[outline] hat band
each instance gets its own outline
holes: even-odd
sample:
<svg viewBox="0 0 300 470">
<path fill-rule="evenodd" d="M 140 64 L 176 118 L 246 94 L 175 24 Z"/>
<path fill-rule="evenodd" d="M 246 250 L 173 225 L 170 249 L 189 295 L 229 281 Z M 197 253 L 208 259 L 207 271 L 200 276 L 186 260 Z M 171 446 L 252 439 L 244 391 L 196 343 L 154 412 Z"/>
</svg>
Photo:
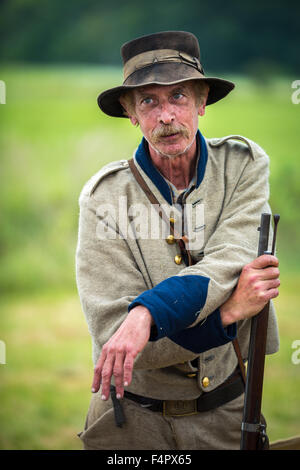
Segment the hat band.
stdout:
<svg viewBox="0 0 300 470">
<path fill-rule="evenodd" d="M 197 69 L 200 73 L 204 75 L 204 72 L 201 64 L 198 58 L 190 56 L 189 54 L 175 50 L 169 49 L 160 49 L 158 50 L 153 50 L 144 52 L 137 55 L 133 57 L 126 62 L 124 66 L 124 84 L 128 77 L 132 74 L 138 70 L 158 63 L 165 63 L 172 62 L 183 63 L 193 67 L 193 68 Z"/>
</svg>

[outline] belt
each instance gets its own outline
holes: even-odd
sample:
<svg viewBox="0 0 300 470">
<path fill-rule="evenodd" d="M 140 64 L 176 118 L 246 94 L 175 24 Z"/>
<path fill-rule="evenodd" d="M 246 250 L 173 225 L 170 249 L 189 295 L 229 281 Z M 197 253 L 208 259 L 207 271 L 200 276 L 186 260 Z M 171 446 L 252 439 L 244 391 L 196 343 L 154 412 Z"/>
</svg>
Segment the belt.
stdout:
<svg viewBox="0 0 300 470">
<path fill-rule="evenodd" d="M 219 407 L 229 402 L 238 397 L 243 393 L 245 388 L 243 380 L 237 368 L 233 374 L 228 379 L 215 389 L 209 392 L 203 392 L 203 394 L 197 398 L 192 400 L 160 400 L 142 396 L 126 391 L 124 393 L 124 397 L 137 403 L 142 407 L 155 412 L 160 412 L 165 416 L 187 416 L 211 410 Z M 120 401 L 116 399 L 115 387 L 111 385 L 111 394 L 115 412 L 116 424 L 121 427 L 120 421 L 122 421 Z"/>
</svg>

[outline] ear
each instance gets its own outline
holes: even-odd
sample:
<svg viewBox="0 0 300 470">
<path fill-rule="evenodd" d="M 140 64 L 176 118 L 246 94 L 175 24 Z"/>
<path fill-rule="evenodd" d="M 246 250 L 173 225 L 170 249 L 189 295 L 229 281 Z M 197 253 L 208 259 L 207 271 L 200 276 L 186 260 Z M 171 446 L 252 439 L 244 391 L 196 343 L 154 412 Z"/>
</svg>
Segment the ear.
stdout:
<svg viewBox="0 0 300 470">
<path fill-rule="evenodd" d="M 209 91 L 209 86 L 206 84 L 202 85 L 205 87 L 203 91 L 202 89 L 202 95 L 199 107 L 198 108 L 198 115 L 200 116 L 204 116 L 205 112 L 206 105 L 208 97 Z"/>
<path fill-rule="evenodd" d="M 128 99 L 124 99 L 126 98 L 122 96 L 120 96 L 119 101 L 124 111 L 124 115 L 128 117 L 133 125 L 136 126 L 138 125 L 138 121 L 133 112 L 132 111 L 132 106 L 129 106 L 129 104 Z"/>
<path fill-rule="evenodd" d="M 198 115 L 200 116 L 204 116 L 205 112 L 206 103 L 206 99 L 205 102 L 203 102 L 200 106 L 199 104 L 198 111 Z"/>
<path fill-rule="evenodd" d="M 135 126 L 137 126 L 139 124 L 138 119 L 134 116 L 132 116 L 128 115 L 129 118 L 131 123 Z"/>
</svg>

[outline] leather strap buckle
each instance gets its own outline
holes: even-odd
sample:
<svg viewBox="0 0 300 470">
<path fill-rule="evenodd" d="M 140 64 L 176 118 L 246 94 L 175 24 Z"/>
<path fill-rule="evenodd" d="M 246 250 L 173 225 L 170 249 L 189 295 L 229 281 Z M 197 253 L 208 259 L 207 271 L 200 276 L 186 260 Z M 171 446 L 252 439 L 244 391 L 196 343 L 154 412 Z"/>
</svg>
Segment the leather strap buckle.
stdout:
<svg viewBox="0 0 300 470">
<path fill-rule="evenodd" d="M 167 400 L 163 401 L 163 416 L 188 416 L 193 415 L 198 413 L 197 406 L 197 399 L 193 399 L 195 400 Z"/>
</svg>

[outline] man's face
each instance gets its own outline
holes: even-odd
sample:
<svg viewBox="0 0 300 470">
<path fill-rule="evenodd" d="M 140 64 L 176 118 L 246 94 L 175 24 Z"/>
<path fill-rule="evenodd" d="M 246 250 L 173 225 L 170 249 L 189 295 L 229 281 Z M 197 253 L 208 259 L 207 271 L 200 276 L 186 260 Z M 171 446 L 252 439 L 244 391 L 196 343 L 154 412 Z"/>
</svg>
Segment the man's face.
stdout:
<svg viewBox="0 0 300 470">
<path fill-rule="evenodd" d="M 133 124 L 139 123 L 142 132 L 151 147 L 157 154 L 170 157 L 173 157 L 184 154 L 190 149 L 194 141 L 198 126 L 198 115 L 204 114 L 206 100 L 201 100 L 200 105 L 196 97 L 195 90 L 192 82 L 185 82 L 180 84 L 163 86 L 159 85 L 151 85 L 133 90 L 134 94 L 135 111 L 134 116 L 130 116 L 130 119 Z"/>
</svg>

